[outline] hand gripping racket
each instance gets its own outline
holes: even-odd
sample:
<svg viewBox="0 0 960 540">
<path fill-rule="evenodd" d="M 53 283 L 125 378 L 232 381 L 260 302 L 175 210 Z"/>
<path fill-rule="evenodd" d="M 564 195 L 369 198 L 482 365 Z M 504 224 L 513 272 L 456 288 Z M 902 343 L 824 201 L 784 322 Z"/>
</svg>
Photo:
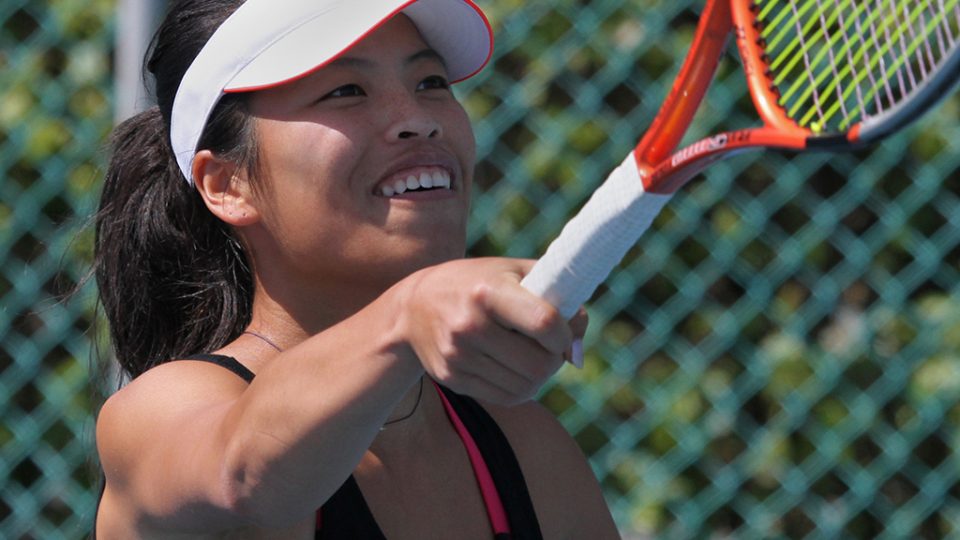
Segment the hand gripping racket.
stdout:
<svg viewBox="0 0 960 540">
<path fill-rule="evenodd" d="M 590 296 L 650 224 L 673 193 L 712 162 L 742 150 L 772 148 L 796 151 L 855 149 L 878 140 L 904 127 L 947 95 L 960 80 L 960 0 L 707 0 L 691 47 L 670 92 L 642 140 L 569 223 L 521 283 L 556 306 L 563 315 L 569 318 Z M 734 33 L 752 100 L 763 126 L 712 135 L 676 151 L 711 82 L 730 33 Z"/>
</svg>

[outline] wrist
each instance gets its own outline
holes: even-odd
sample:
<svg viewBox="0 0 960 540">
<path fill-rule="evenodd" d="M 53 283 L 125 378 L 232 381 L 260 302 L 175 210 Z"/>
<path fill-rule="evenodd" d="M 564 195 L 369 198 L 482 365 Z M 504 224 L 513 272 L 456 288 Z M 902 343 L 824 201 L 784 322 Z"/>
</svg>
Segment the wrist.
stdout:
<svg viewBox="0 0 960 540">
<path fill-rule="evenodd" d="M 410 300 L 415 297 L 414 293 L 416 274 L 401 281 L 389 289 L 375 302 L 381 318 L 386 323 L 378 326 L 383 329 L 380 333 L 382 350 L 385 354 L 395 358 L 407 370 L 415 372 L 417 376 L 423 375 L 424 369 L 411 343 L 411 328 L 409 313 Z"/>
</svg>

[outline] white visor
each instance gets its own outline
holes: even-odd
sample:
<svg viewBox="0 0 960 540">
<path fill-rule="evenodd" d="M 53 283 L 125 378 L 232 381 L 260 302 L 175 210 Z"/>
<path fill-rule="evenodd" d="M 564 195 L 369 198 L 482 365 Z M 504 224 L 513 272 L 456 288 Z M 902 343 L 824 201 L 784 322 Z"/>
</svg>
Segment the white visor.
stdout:
<svg viewBox="0 0 960 540">
<path fill-rule="evenodd" d="M 246 0 L 213 34 L 184 75 L 174 101 L 171 120 L 171 143 L 179 166 L 187 182 L 192 184 L 192 163 L 200 137 L 211 112 L 224 94 L 264 89 L 296 80 L 329 63 L 395 15 L 402 12 L 411 19 L 427 44 L 443 58 L 452 82 L 463 80 L 478 72 L 489 60 L 493 49 L 492 29 L 482 11 L 470 0 Z"/>
</svg>

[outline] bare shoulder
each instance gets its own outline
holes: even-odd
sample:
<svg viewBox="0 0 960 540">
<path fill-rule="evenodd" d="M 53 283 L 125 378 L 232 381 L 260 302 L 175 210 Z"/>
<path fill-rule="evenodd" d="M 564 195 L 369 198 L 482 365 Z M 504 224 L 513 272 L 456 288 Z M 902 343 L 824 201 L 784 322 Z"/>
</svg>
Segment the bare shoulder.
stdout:
<svg viewBox="0 0 960 540">
<path fill-rule="evenodd" d="M 197 448 L 197 441 L 205 441 L 207 446 L 215 444 L 208 435 L 222 418 L 224 409 L 239 397 L 246 387 L 246 383 L 231 372 L 215 365 L 196 361 L 177 361 L 155 367 L 132 381 L 107 399 L 97 416 L 96 439 L 100 462 L 107 479 L 107 486 L 102 511 L 112 515 L 98 515 L 98 523 L 110 523 L 122 529 L 132 527 L 131 522 L 143 520 L 146 515 L 161 515 L 178 506 L 178 496 L 172 488 L 184 478 L 192 478 L 193 493 L 181 493 L 182 497 L 199 496 L 208 500 L 214 496 L 211 492 L 205 497 L 199 493 L 203 486 L 216 485 L 218 470 L 204 470 L 213 448 Z"/>
<path fill-rule="evenodd" d="M 521 465 L 545 538 L 619 538 L 618 534 L 603 497 L 598 483 L 584 455 L 574 440 L 550 412 L 538 402 L 528 402 L 514 407 L 503 407 L 485 404 L 485 407 L 506 435 Z"/>
<path fill-rule="evenodd" d="M 98 414 L 98 444 L 121 441 L 127 439 L 138 441 L 145 440 L 137 432 L 145 430 L 154 430 L 169 422 L 176 422 L 184 415 L 236 399 L 247 386 L 244 381 L 227 370 L 209 363 L 196 361 L 177 361 L 163 364 L 153 368 L 135 379 L 108 398 Z"/>
<path fill-rule="evenodd" d="M 538 402 L 530 401 L 519 405 L 510 407 L 488 404 L 483 405 L 508 437 L 518 457 L 529 454 L 544 458 L 543 452 L 548 452 L 556 457 L 575 458 L 579 461 L 585 458 L 571 437 L 551 412 Z"/>
</svg>

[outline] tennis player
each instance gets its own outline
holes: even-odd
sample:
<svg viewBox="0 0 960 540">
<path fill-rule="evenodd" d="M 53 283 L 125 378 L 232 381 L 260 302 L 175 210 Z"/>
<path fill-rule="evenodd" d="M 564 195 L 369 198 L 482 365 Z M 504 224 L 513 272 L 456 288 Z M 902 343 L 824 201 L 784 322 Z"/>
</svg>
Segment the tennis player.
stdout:
<svg viewBox="0 0 960 540">
<path fill-rule="evenodd" d="M 97 222 L 96 273 L 115 353 L 130 382 L 108 399 L 98 416 L 97 443 L 105 478 L 94 533 L 98 539 L 173 538 L 616 538 L 616 530 L 588 464 L 572 439 L 532 397 L 565 362 L 575 362 L 587 319 L 582 311 L 570 321 L 518 284 L 531 261 L 463 258 L 475 146 L 469 120 L 449 86 L 480 71 L 493 51 L 490 27 L 479 7 L 466 0 L 182 0 L 175 3 L 155 37 L 147 67 L 155 78 L 157 106 L 127 121 L 115 131 Z"/>
</svg>

